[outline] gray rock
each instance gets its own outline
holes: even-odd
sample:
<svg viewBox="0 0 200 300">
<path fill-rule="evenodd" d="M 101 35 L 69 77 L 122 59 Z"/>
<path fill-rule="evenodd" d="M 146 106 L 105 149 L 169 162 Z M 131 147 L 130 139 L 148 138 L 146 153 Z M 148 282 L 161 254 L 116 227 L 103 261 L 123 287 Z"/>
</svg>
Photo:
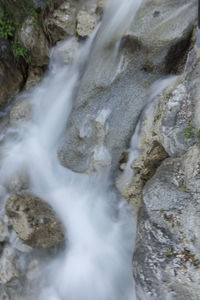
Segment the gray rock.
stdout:
<svg viewBox="0 0 200 300">
<path fill-rule="evenodd" d="M 13 106 L 10 111 L 10 120 L 11 122 L 22 121 L 27 121 L 31 120 L 32 113 L 32 109 L 31 104 L 28 98 L 21 98 L 23 99 L 19 99 Z"/>
<path fill-rule="evenodd" d="M 35 66 L 43 66 L 48 64 L 49 58 L 50 53 L 49 50 L 48 42 L 40 26 L 36 25 L 34 25 L 34 21 L 33 17 L 30 17 L 26 19 L 18 33 L 20 41 L 21 41 L 24 47 L 28 49 L 31 55 L 32 59 L 31 64 Z"/>
<path fill-rule="evenodd" d="M 39 198 L 35 196 L 28 194 L 24 194 L 20 195 L 16 194 L 12 194 L 7 201 L 6 206 L 6 213 L 10 222 L 20 239 L 26 244 L 34 248 L 46 248 L 51 247 L 61 242 L 64 238 L 62 227 L 60 223 L 52 209 L 48 204 Z"/>
<path fill-rule="evenodd" d="M 10 299 L 3 285 L 0 285 L 0 300 L 10 300 Z"/>
<path fill-rule="evenodd" d="M 8 225 L 4 218 L 1 218 L 0 221 L 0 243 L 4 242 L 9 240 L 9 236 Z"/>
<path fill-rule="evenodd" d="M 57 9 L 53 11 L 52 15 L 50 15 L 46 18 L 44 23 L 46 27 L 46 30 L 53 44 L 54 44 L 58 41 L 65 39 L 67 36 L 71 36 L 75 34 L 76 20 L 76 5 L 74 2 L 68 1 L 64 1 Z"/>
<path fill-rule="evenodd" d="M 9 42 L 0 38 L 0 87 L 1 85 L 0 94 L 0 109 L 2 110 L 5 106 L 20 90 L 23 85 L 24 78 L 23 75 L 23 68 L 20 68 L 18 64 L 16 62 L 12 52 L 11 47 Z M 23 67 L 23 62 L 22 65 Z"/>
<path fill-rule="evenodd" d="M 90 36 L 95 27 L 96 27 L 97 23 L 97 17 L 94 15 L 92 15 L 85 11 L 79 11 L 77 17 L 77 26 L 76 30 L 78 35 L 81 37 L 86 37 Z"/>
<path fill-rule="evenodd" d="M 67 65 L 72 64 L 78 52 L 80 45 L 76 38 L 71 38 L 66 41 L 62 42 L 58 42 L 56 46 L 52 50 L 51 56 L 51 60 L 52 66 L 50 63 L 50 68 L 54 66 L 56 62 L 56 65 L 61 65 L 65 64 Z"/>
<path fill-rule="evenodd" d="M 41 80 L 43 75 L 43 70 L 41 68 L 37 67 L 33 68 L 30 68 L 28 74 L 27 80 L 25 85 L 25 89 L 28 90 L 32 88 L 39 83 L 40 83 Z"/>
<path fill-rule="evenodd" d="M 114 169 L 116 169 L 118 161 L 122 152 L 126 149 L 137 122 L 139 116 L 147 100 L 149 88 L 155 80 L 168 73 L 175 72 L 179 72 L 180 61 L 177 57 L 177 52 L 172 50 L 175 46 L 185 52 L 189 45 L 196 15 L 196 2 L 187 0 L 183 3 L 179 1 L 168 1 L 163 4 L 163 1 L 151 1 L 144 4 L 144 8 L 140 10 L 136 21 L 132 26 L 130 32 L 126 34 L 123 40 L 117 60 L 119 64 L 116 63 L 116 53 L 111 40 L 109 45 L 103 46 L 96 38 L 96 45 L 90 56 L 90 61 L 82 78 L 72 113 L 67 125 L 66 133 L 59 147 L 59 156 L 61 163 L 75 171 L 84 172 L 96 168 L 95 160 L 99 163 L 102 158 L 102 165 L 109 164 Z M 105 111 L 110 112 L 107 117 L 103 125 L 105 134 L 100 147 L 98 138 L 99 132 L 96 127 L 96 119 Z M 155 10 L 160 11 L 159 18 L 153 16 Z M 181 143 L 183 136 L 181 129 L 180 137 L 177 143 Z M 96 152 L 101 153 L 101 158 L 95 159 Z M 171 140 L 171 134 L 166 130 L 166 136 L 169 135 L 168 140 Z M 83 134 L 84 128 L 87 128 L 88 132 Z M 96 151 L 96 147 L 103 150 Z M 149 20 L 144 22 L 144 18 Z M 99 31 L 99 40 L 101 35 Z M 162 141 L 159 142 L 163 145 Z"/>
<path fill-rule="evenodd" d="M 143 202 L 138 219 L 138 229 L 136 246 L 133 267 L 138 295 L 138 299 L 142 300 L 147 299 L 157 300 L 164 299 L 183 299 L 199 300 L 200 261 L 199 248 L 200 227 L 199 216 L 200 206 L 196 192 L 188 189 L 186 173 L 191 164 L 191 159 L 194 159 L 197 151 L 199 156 L 199 150 L 194 146 L 185 156 L 178 158 L 172 158 L 166 159 L 153 177 L 146 185 L 143 192 Z M 196 183 L 196 177 L 190 180 Z"/>
<path fill-rule="evenodd" d="M 8 248 L 10 247 L 5 247 L 5 248 L 2 255 L 1 254 L 0 263 L 0 284 L 8 285 L 12 285 L 15 284 L 16 279 L 18 278 L 19 274 L 16 264 L 15 258 L 14 258 L 12 249 Z"/>
<path fill-rule="evenodd" d="M 196 0 L 174 0 L 176 1 L 167 0 L 164 2 L 160 0 L 154 1 L 144 1 L 131 27 L 129 34 L 130 38 L 137 41 L 147 50 L 147 54 L 146 58 L 151 64 L 154 67 L 162 64 L 167 72 L 171 71 L 176 72 L 177 63 L 181 57 L 184 58 L 184 53 L 187 48 L 187 39 L 191 36 L 196 18 Z"/>
</svg>

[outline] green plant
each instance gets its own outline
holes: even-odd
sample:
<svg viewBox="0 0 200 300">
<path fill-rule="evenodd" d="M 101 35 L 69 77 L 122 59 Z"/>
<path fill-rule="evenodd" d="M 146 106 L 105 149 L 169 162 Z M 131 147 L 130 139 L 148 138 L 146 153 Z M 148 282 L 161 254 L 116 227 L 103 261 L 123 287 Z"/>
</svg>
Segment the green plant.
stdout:
<svg viewBox="0 0 200 300">
<path fill-rule="evenodd" d="M 183 182 L 179 184 L 179 187 L 184 190 L 186 189 L 186 186 L 184 182 Z"/>
<path fill-rule="evenodd" d="M 28 50 L 24 47 L 15 39 L 12 43 L 12 47 L 13 53 L 15 57 L 21 57 L 28 63 L 32 62 L 31 61 L 31 57 L 28 52 Z"/>
<path fill-rule="evenodd" d="M 169 257 L 171 255 L 173 251 L 173 247 L 170 247 L 170 248 L 167 253 L 166 256 Z"/>
<path fill-rule="evenodd" d="M 197 140 L 196 144 L 198 148 L 199 147 L 200 149 L 200 128 L 197 132 L 196 136 Z"/>
<path fill-rule="evenodd" d="M 194 137 L 194 136 L 195 132 L 194 134 L 195 127 L 191 124 L 189 124 L 184 130 L 184 138 L 187 139 Z"/>
<path fill-rule="evenodd" d="M 13 21 L 8 18 L 2 9 L 0 9 L 0 37 L 6 39 L 12 38 L 14 36 L 15 28 Z"/>
<path fill-rule="evenodd" d="M 32 25 L 34 26 L 39 25 L 39 18 L 38 14 L 34 8 L 31 8 L 27 9 L 27 14 L 32 17 Z"/>
</svg>

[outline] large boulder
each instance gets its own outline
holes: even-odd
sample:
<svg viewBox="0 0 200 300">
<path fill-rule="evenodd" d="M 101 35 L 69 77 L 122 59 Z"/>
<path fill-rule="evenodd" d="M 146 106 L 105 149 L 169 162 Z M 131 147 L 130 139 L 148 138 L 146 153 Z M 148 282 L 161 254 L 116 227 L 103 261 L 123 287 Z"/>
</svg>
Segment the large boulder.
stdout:
<svg viewBox="0 0 200 300">
<path fill-rule="evenodd" d="M 61 224 L 52 209 L 48 204 L 38 197 L 34 196 L 30 194 L 14 194 L 7 200 L 6 207 L 6 213 L 13 228 L 16 232 L 21 240 L 26 244 L 34 248 L 46 248 L 51 247 L 63 241 L 64 236 Z"/>
<path fill-rule="evenodd" d="M 116 62 L 116 51 L 111 39 L 106 43 L 104 33 L 110 30 L 105 26 L 97 35 L 86 71 L 82 77 L 73 110 L 67 125 L 66 133 L 62 140 L 58 151 L 60 160 L 63 165 L 79 172 L 83 172 L 98 168 L 99 164 L 110 167 L 115 168 L 122 152 L 127 147 L 139 116 L 147 100 L 149 88 L 155 80 L 169 73 L 180 73 L 183 69 L 183 58 L 189 47 L 196 16 L 196 1 L 173 1 L 169 0 L 164 2 L 159 1 L 145 1 L 129 31 L 124 37 L 120 48 L 120 52 L 117 58 L 118 64 Z"/>
</svg>

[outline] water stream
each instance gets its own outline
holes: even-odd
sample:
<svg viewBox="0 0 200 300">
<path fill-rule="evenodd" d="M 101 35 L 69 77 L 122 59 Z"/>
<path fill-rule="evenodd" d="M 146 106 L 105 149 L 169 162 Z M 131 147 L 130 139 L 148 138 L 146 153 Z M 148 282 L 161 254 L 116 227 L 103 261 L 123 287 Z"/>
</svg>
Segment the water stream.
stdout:
<svg viewBox="0 0 200 300">
<path fill-rule="evenodd" d="M 142 0 L 110 0 L 102 22 L 89 40 L 84 43 L 72 65 L 63 66 L 53 59 L 50 64 L 51 68 L 45 79 L 35 90 L 32 95 L 31 104 L 33 115 L 33 119 L 8 130 L 8 139 L 4 147 L 4 158 L 0 172 L 2 184 L 18 171 L 25 170 L 29 179 L 31 192 L 47 201 L 55 210 L 62 221 L 66 234 L 66 249 L 64 254 L 47 267 L 48 278 L 47 285 L 39 288 L 38 299 L 45 300 L 136 300 L 132 269 L 132 258 L 134 246 L 136 224 L 127 204 L 113 189 L 109 174 L 106 170 L 98 174 L 87 175 L 75 173 L 61 166 L 57 157 L 57 145 L 64 131 L 73 105 L 73 101 L 85 66 L 89 64 L 89 57 L 95 55 L 95 51 L 98 47 L 98 56 L 111 43 L 116 45 L 129 26 Z M 53 58 L 57 55 L 55 49 Z"/>
</svg>

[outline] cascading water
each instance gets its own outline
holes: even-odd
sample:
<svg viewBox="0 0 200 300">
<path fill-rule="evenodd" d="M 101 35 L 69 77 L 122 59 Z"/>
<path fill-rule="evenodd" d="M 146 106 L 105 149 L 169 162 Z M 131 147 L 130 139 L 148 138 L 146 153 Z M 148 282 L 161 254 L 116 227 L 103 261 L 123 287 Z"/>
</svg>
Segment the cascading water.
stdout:
<svg viewBox="0 0 200 300">
<path fill-rule="evenodd" d="M 125 168 L 122 174 L 118 179 L 117 184 L 118 189 L 121 191 L 127 186 L 129 185 L 134 175 L 134 171 L 131 167 L 131 165 L 134 159 L 135 159 L 140 155 L 139 144 L 140 131 L 142 123 L 144 119 L 145 114 L 148 107 L 157 96 L 165 89 L 169 86 L 171 86 L 175 81 L 177 77 L 175 76 L 169 76 L 169 77 L 157 80 L 152 86 L 149 93 L 149 96 L 145 105 L 141 113 L 138 121 L 133 135 L 131 139 L 128 158 Z"/>
<path fill-rule="evenodd" d="M 51 62 L 52 70 L 49 74 L 33 93 L 31 104 L 33 112 L 33 120 L 22 124 L 16 128 L 8 130 L 8 133 L 15 133 L 16 139 L 9 139 L 5 145 L 4 160 L 0 171 L 2 184 L 14 173 L 24 169 L 29 178 L 31 192 L 47 201 L 55 210 L 59 216 L 65 229 L 67 238 L 65 254 L 47 267 L 48 279 L 45 286 L 41 287 L 38 297 L 41 300 L 136 300 L 132 271 L 132 258 L 135 234 L 135 225 L 134 220 L 125 202 L 112 187 L 112 183 L 109 179 L 109 175 L 101 170 L 101 174 L 93 174 L 89 176 L 74 173 L 62 167 L 59 163 L 56 152 L 59 140 L 65 128 L 67 120 L 72 108 L 73 99 L 84 67 L 89 60 L 89 54 L 94 55 L 95 47 L 101 45 L 100 49 L 108 47 L 109 43 L 117 43 L 127 29 L 141 3 L 141 0 L 110 0 L 105 15 L 99 28 L 87 42 L 82 47 L 73 65 L 66 67 L 61 66 L 55 62 Z M 97 53 L 101 56 L 101 49 Z"/>
</svg>

